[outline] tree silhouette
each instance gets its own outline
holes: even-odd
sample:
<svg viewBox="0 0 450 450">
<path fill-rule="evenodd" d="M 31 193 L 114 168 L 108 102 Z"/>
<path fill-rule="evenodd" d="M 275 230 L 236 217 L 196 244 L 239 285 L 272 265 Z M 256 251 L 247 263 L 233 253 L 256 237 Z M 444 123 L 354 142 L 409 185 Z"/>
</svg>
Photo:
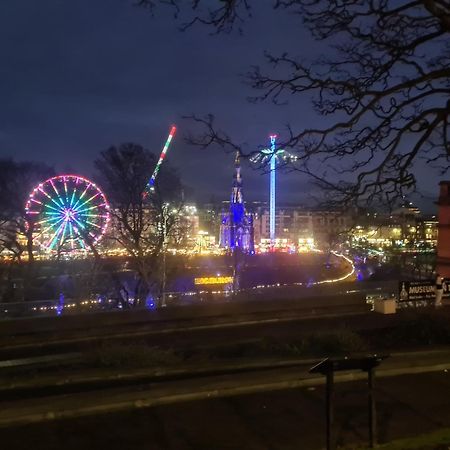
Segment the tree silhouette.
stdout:
<svg viewBox="0 0 450 450">
<path fill-rule="evenodd" d="M 193 0 L 189 1 L 181 0 L 137 0 L 135 4 L 148 8 L 152 13 L 156 10 L 158 6 L 171 6 L 177 18 L 180 13 L 186 13 L 187 17 L 181 25 L 181 29 L 185 30 L 190 27 L 197 24 L 201 24 L 213 27 L 216 32 L 230 32 L 239 25 L 244 24 L 245 19 L 250 15 L 250 4 L 255 0 Z"/>
<path fill-rule="evenodd" d="M 27 253 L 28 261 L 33 261 L 33 249 L 32 230 L 27 226 L 25 210 L 25 205 L 29 195 L 33 188 L 39 183 L 54 175 L 54 169 L 44 164 L 35 162 L 16 162 L 10 159 L 0 159 L 0 166 L 0 253 L 2 250 L 10 254 L 16 260 L 21 260 L 23 253 Z"/>
<path fill-rule="evenodd" d="M 110 203 L 112 220 L 108 238 L 116 242 L 125 250 L 130 262 L 130 267 L 138 276 L 132 293 L 127 291 L 126 295 L 132 297 L 135 305 L 143 304 L 148 294 L 158 290 L 161 261 L 161 257 L 165 243 L 175 224 L 182 205 L 182 187 L 177 172 L 165 163 L 156 180 L 154 192 L 144 196 L 144 192 L 157 160 L 156 156 L 141 146 L 133 143 L 125 143 L 102 152 L 95 162 L 100 184 L 104 190 Z"/>
<path fill-rule="evenodd" d="M 369 204 L 382 202 L 391 204 L 416 188 L 414 168 L 421 164 L 430 164 L 445 173 L 449 169 L 450 57 L 450 2 L 446 0 L 401 0 L 394 2 L 383 0 L 274 0 L 274 8 L 298 15 L 315 39 L 329 43 L 330 53 L 308 62 L 304 58 L 286 53 L 278 55 L 266 54 L 268 67 L 253 67 L 248 74 L 248 80 L 256 91 L 253 101 L 269 100 L 279 103 L 298 98 L 313 97 L 313 106 L 320 115 L 327 117 L 328 126 L 302 129 L 295 125 L 288 127 L 288 138 L 282 144 L 297 156 L 297 160 L 291 163 L 293 168 L 311 177 L 324 189 L 332 192 L 333 202 L 342 205 L 354 203 Z M 177 11 L 191 14 L 184 28 L 200 23 L 208 26 L 219 32 L 242 28 L 243 22 L 250 17 L 251 7 L 257 8 L 258 2 L 249 0 L 231 0 L 217 1 L 195 0 L 191 2 L 142 0 L 140 4 L 171 4 Z M 193 118 L 205 126 L 205 132 L 191 139 L 192 143 L 203 146 L 215 143 L 235 149 L 241 147 L 215 126 L 211 116 Z"/>
</svg>

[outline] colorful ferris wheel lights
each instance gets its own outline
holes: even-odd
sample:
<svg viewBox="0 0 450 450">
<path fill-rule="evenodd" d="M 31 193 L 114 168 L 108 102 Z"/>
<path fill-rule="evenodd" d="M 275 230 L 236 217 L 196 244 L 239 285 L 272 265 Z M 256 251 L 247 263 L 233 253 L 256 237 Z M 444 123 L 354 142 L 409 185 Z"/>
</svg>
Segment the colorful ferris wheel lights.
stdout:
<svg viewBox="0 0 450 450">
<path fill-rule="evenodd" d="M 45 249 L 63 251 L 88 248 L 97 243 L 105 233 L 109 220 L 109 206 L 105 196 L 96 184 L 78 175 L 61 175 L 49 179 L 38 185 L 31 193 L 26 205 L 26 210 L 28 225 L 32 228 L 34 241 Z"/>
</svg>

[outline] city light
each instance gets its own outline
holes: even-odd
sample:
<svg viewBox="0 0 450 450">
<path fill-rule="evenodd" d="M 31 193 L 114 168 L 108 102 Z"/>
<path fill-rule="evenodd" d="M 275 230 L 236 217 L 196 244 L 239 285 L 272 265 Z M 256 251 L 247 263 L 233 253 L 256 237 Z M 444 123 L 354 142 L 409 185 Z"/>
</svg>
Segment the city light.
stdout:
<svg viewBox="0 0 450 450">
<path fill-rule="evenodd" d="M 228 284 L 233 282 L 233 277 L 229 276 L 217 276 L 213 277 L 203 277 L 195 278 L 194 280 L 194 284 L 197 285 L 201 285 L 222 284 Z"/>
</svg>

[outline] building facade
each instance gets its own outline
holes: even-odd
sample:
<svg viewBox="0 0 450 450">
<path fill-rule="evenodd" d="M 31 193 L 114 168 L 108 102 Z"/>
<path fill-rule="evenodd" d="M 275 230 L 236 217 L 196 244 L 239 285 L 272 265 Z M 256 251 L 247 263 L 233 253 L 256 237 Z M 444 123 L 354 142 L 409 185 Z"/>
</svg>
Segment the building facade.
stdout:
<svg viewBox="0 0 450 450">
<path fill-rule="evenodd" d="M 438 212 L 438 228 L 439 232 L 438 236 L 437 255 L 437 272 L 441 274 L 442 277 L 446 278 L 450 278 L 450 181 L 442 181 L 440 184 L 440 194 L 438 202 L 439 209 Z"/>
<path fill-rule="evenodd" d="M 292 245 L 299 247 L 312 247 L 312 243 L 321 247 L 327 246 L 331 240 L 336 241 L 340 234 L 344 235 L 351 227 L 351 216 L 337 211 L 313 210 L 304 208 L 300 206 L 281 206 L 276 209 L 275 220 L 277 241 L 281 244 Z M 256 209 L 254 216 L 254 225 L 255 243 L 265 242 L 270 237 L 269 222 L 269 210 L 266 206 Z"/>
</svg>

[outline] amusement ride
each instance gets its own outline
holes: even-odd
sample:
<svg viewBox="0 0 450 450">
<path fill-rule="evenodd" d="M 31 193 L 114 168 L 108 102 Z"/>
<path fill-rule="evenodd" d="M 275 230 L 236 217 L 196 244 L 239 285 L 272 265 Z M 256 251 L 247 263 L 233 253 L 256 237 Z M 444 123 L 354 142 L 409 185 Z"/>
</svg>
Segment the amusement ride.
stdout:
<svg viewBox="0 0 450 450">
<path fill-rule="evenodd" d="M 32 229 L 34 240 L 40 247 L 50 251 L 59 251 L 84 250 L 89 248 L 96 244 L 105 233 L 110 219 L 109 205 L 104 194 L 96 184 L 79 175 L 60 175 L 48 179 L 36 186 L 31 193 L 25 207 L 28 226 Z"/>
<path fill-rule="evenodd" d="M 151 176 L 144 192 L 144 197 L 151 193 L 155 191 L 155 181 L 158 174 L 161 166 L 167 154 L 167 152 L 174 136 L 176 131 L 176 126 L 172 125 L 170 132 L 166 141 L 164 145 L 161 153 L 154 170 Z"/>
<path fill-rule="evenodd" d="M 277 166 L 282 162 L 286 163 L 290 161 L 294 161 L 298 158 L 290 154 L 285 150 L 277 147 L 276 142 L 277 134 L 273 134 L 269 136 L 270 142 L 270 147 L 259 151 L 259 152 L 250 158 L 251 161 L 258 164 L 262 167 L 269 165 L 270 181 L 269 213 L 269 232 L 271 248 L 273 249 L 275 245 L 276 235 L 276 172 Z"/>
<path fill-rule="evenodd" d="M 110 218 L 110 208 L 105 195 L 95 183 L 80 175 L 66 174 L 52 177 L 38 184 L 31 192 L 25 206 L 27 225 L 31 229 L 34 243 L 42 250 L 49 252 L 67 252 L 89 250 L 99 242 L 106 232 Z M 155 168 L 144 190 L 144 197 L 154 192 L 155 181 L 176 131 L 176 127 L 172 126 Z"/>
</svg>

